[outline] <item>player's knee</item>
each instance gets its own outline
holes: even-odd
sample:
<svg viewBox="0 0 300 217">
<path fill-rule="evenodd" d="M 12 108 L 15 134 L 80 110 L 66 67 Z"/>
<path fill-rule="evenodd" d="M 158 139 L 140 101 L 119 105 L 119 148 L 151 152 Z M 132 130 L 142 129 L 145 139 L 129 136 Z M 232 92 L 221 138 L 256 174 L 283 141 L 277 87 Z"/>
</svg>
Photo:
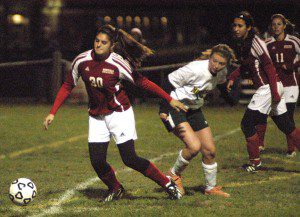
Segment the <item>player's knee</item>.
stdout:
<svg viewBox="0 0 300 217">
<path fill-rule="evenodd" d="M 192 159 L 194 157 L 197 156 L 200 151 L 200 147 L 202 147 L 200 145 L 196 145 L 194 146 L 188 147 L 189 155 L 190 153 Z"/>
<path fill-rule="evenodd" d="M 211 148 L 209 149 L 205 149 L 202 153 L 204 158 L 208 160 L 211 160 L 215 159 L 216 155 L 216 150 L 215 148 Z"/>
</svg>

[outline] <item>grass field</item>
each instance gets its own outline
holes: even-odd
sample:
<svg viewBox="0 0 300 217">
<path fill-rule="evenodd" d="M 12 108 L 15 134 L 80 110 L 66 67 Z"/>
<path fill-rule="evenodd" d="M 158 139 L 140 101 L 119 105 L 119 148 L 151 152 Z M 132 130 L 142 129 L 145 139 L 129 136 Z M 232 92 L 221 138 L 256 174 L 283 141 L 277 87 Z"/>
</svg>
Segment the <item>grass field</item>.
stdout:
<svg viewBox="0 0 300 217">
<path fill-rule="evenodd" d="M 241 171 L 240 166 L 248 161 L 243 135 L 239 128 L 244 109 L 243 107 L 229 108 L 213 108 L 209 107 L 202 109 L 214 133 L 218 152 L 217 159 L 219 167 L 218 182 L 232 196 L 228 199 L 206 196 L 201 193 L 204 183 L 203 174 L 200 155 L 195 158 L 185 172 L 183 182 L 187 192 L 186 196 L 178 201 L 169 200 L 163 190 L 157 185 L 140 174 L 124 167 L 117 149 L 112 142 L 109 148 L 108 160 L 117 171 L 117 176 L 127 191 L 124 199 L 108 204 L 104 204 L 98 201 L 106 194 L 106 188 L 98 179 L 90 164 L 87 146 L 87 109 L 83 106 L 63 106 L 58 113 L 55 120 L 48 131 L 44 131 L 41 123 L 51 107 L 43 105 L 0 105 L 0 216 L 174 216 L 300 216 L 300 153 L 293 159 L 288 159 L 284 156 L 286 147 L 284 135 L 276 128 L 272 121 L 269 122 L 266 138 L 267 148 L 266 153 L 262 155 L 263 164 L 266 169 L 255 174 L 249 174 Z M 179 140 L 166 132 L 159 120 L 156 107 L 142 105 L 135 108 L 137 130 L 139 138 L 136 143 L 137 154 L 154 161 L 162 171 L 167 171 L 175 160 L 182 145 Z M 34 202 L 25 207 L 16 206 L 9 200 L 8 191 L 11 181 L 21 177 L 31 178 L 38 187 L 38 195 Z M 296 110 L 296 121 L 299 127 L 300 113 Z"/>
</svg>

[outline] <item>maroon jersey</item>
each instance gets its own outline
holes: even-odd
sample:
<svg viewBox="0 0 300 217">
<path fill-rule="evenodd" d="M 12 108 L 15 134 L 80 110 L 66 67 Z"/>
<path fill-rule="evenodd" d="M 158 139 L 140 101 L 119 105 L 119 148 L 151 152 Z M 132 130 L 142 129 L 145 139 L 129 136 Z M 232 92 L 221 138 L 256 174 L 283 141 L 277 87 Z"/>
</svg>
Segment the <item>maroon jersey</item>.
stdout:
<svg viewBox="0 0 300 217">
<path fill-rule="evenodd" d="M 277 88 L 277 75 L 265 43 L 264 41 L 260 39 L 256 34 L 252 39 L 248 39 L 242 47 L 240 47 L 241 61 L 241 66 L 230 75 L 228 79 L 231 80 L 235 80 L 239 76 L 246 78 L 252 79 L 255 88 L 257 89 L 261 86 L 268 84 L 270 84 L 271 91 L 273 96 L 276 100 L 280 100 Z M 248 46 L 251 49 L 247 49 Z"/>
<path fill-rule="evenodd" d="M 298 86 L 294 65 L 299 59 L 298 60 L 300 53 L 300 41 L 297 37 L 293 36 L 287 34 L 284 39 L 283 41 L 276 41 L 275 37 L 270 37 L 272 38 L 266 40 L 267 47 L 271 58 L 275 66 L 280 79 L 285 87 L 288 86 Z M 282 67 L 285 65 L 286 69 Z"/>
<path fill-rule="evenodd" d="M 97 60 L 92 49 L 77 56 L 73 62 L 71 70 L 66 79 L 57 96 L 53 106 L 50 112 L 51 114 L 55 114 L 62 103 L 68 97 L 72 90 L 77 84 L 79 78 L 81 77 L 85 85 L 89 100 L 89 114 L 93 116 L 109 114 L 115 111 L 120 112 L 126 110 L 131 106 L 128 98 L 120 83 L 123 78 L 142 88 L 151 91 L 169 102 L 172 98 L 155 84 L 136 72 L 134 72 L 129 62 L 116 53 L 111 53 L 108 58 L 102 61 Z"/>
</svg>

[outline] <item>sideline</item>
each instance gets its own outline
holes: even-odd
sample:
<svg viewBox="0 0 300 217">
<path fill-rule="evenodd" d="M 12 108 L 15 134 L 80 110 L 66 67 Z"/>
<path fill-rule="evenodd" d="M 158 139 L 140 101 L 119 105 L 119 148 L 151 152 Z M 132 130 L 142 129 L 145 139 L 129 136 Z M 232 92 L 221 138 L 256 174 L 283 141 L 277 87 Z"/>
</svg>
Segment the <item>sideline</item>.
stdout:
<svg viewBox="0 0 300 217">
<path fill-rule="evenodd" d="M 62 205 L 67 202 L 75 195 L 76 191 L 83 190 L 85 189 L 99 180 L 98 176 L 93 178 L 91 178 L 84 182 L 78 184 L 75 188 L 67 190 L 63 195 L 59 197 L 57 201 L 49 208 L 42 210 L 41 213 L 34 215 L 29 216 L 31 217 L 42 217 L 47 215 L 51 215 L 58 214 L 63 212 L 61 205 Z M 213 141 L 217 141 L 223 138 L 231 135 L 236 133 L 240 131 L 240 128 L 236 128 L 224 134 L 215 136 Z M 178 152 L 171 152 L 173 153 L 168 153 L 161 155 L 158 157 L 150 159 L 150 161 L 155 162 L 160 160 L 164 158 L 165 157 L 173 156 L 178 154 Z M 121 170 L 120 170 L 115 171 L 119 173 L 122 172 L 129 172 L 133 170 L 129 168 L 125 168 Z"/>
</svg>

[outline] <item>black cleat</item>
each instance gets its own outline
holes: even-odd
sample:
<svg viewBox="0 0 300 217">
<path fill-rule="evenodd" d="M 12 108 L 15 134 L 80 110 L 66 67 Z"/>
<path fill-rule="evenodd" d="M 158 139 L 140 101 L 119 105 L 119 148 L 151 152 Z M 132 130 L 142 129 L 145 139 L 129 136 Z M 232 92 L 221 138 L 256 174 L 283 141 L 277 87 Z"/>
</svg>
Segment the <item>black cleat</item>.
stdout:
<svg viewBox="0 0 300 217">
<path fill-rule="evenodd" d="M 251 164 L 244 164 L 242 167 L 242 169 L 246 171 L 247 172 L 252 173 L 256 173 L 259 169 L 260 171 L 261 165 L 261 163 L 257 164 L 259 165 Z"/>
<path fill-rule="evenodd" d="M 107 195 L 103 201 L 104 202 L 108 202 L 121 199 L 124 194 L 125 190 L 122 185 L 118 188 L 119 189 L 113 191 L 109 191 L 108 195 Z"/>
<path fill-rule="evenodd" d="M 177 186 L 172 179 L 168 176 L 167 176 L 170 180 L 169 184 L 168 182 L 167 185 L 165 187 L 166 192 L 169 194 L 170 199 L 175 200 L 175 199 L 179 199 L 183 196 L 182 195 Z"/>
</svg>

